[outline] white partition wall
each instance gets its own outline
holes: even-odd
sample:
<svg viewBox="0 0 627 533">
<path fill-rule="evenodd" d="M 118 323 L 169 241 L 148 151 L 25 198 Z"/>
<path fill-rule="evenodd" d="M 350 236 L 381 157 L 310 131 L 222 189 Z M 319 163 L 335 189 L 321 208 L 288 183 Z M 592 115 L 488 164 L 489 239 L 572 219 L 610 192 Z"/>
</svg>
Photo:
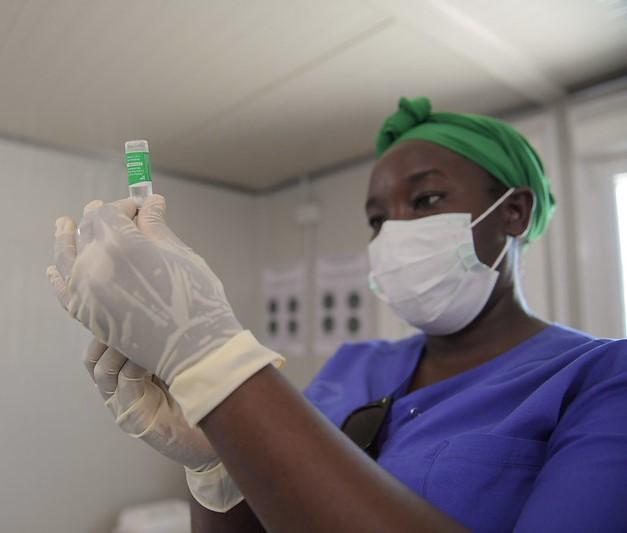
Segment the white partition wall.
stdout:
<svg viewBox="0 0 627 533">
<path fill-rule="evenodd" d="M 572 281 L 571 259 L 575 252 L 569 249 L 568 223 L 570 208 L 570 200 L 567 193 L 568 186 L 563 185 L 566 179 L 567 147 L 562 137 L 564 133 L 560 123 L 561 117 L 559 108 L 535 113 L 530 116 L 511 119 L 511 124 L 524 134 L 540 155 L 551 184 L 551 189 L 556 199 L 557 207 L 546 233 L 523 252 L 521 260 L 521 274 L 524 293 L 530 308 L 541 318 L 573 326 L 577 326 Z"/>
<path fill-rule="evenodd" d="M 127 195 L 123 162 L 110 162 L 0 140 L 0 377 L 0 406 L 0 531 L 10 533 L 103 533 L 111 530 L 116 515 L 123 506 L 174 496 L 187 497 L 182 469 L 118 430 L 80 360 L 90 337 L 79 323 L 69 320 L 55 299 L 44 273 L 51 262 L 55 218 L 65 213 L 78 218 L 82 206 L 91 199 L 111 200 Z M 154 176 L 155 190 L 168 196 L 171 223 L 175 230 L 212 264 L 229 288 L 230 299 L 243 322 L 249 323 L 253 313 L 248 298 L 254 285 L 251 229 L 253 212 L 251 197 L 158 174 Z"/>
<path fill-rule="evenodd" d="M 577 246 L 577 263 L 579 267 L 579 289 L 582 302 L 582 327 L 600 336 L 623 337 L 627 334 L 625 330 L 625 313 L 622 294 L 626 280 L 622 280 L 616 199 L 614 180 L 616 175 L 627 172 L 627 90 L 602 97 L 583 99 L 572 104 L 570 114 L 570 124 L 574 142 L 574 171 L 572 185 L 575 195 Z"/>
</svg>

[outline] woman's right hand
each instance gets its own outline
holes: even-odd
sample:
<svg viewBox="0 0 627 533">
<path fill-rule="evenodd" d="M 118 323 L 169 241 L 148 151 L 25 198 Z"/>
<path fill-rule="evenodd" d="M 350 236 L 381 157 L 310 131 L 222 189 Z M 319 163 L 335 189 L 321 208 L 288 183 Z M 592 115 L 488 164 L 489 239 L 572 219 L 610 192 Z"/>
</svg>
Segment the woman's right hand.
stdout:
<svg viewBox="0 0 627 533">
<path fill-rule="evenodd" d="M 114 349 L 110 348 L 94 339 L 89 345 L 84 356 L 84 364 L 120 428 L 129 435 L 142 440 L 161 454 L 197 472 L 207 471 L 220 462 L 218 456 L 201 430 L 197 427 L 190 427 L 184 417 L 178 404 L 169 393 L 167 387 L 160 379 L 126 358 L 123 354 Z"/>
</svg>

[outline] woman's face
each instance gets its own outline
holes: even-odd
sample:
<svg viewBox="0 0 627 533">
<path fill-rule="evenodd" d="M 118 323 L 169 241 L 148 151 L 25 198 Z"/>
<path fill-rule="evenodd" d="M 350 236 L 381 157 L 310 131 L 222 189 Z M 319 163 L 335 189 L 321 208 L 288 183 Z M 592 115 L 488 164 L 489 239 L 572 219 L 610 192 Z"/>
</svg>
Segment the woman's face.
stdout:
<svg viewBox="0 0 627 533">
<path fill-rule="evenodd" d="M 410 220 L 442 213 L 471 213 L 473 220 L 491 206 L 507 189 L 476 164 L 449 150 L 432 143 L 417 140 L 404 142 L 386 152 L 376 164 L 372 172 L 366 204 L 366 214 L 375 238 L 385 220 Z M 484 263 L 490 266 L 506 243 L 508 206 L 504 203 L 472 229 L 477 257 Z"/>
</svg>

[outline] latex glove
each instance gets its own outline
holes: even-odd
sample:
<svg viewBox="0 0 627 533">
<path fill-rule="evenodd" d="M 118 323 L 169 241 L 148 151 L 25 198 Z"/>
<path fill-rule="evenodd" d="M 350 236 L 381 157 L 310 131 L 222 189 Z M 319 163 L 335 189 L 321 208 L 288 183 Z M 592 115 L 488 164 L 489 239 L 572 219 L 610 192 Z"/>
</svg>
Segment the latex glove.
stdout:
<svg viewBox="0 0 627 533">
<path fill-rule="evenodd" d="M 59 298 L 70 314 L 88 327 L 101 342 L 116 349 L 169 384 L 170 392 L 180 405 L 190 425 L 194 425 L 252 375 L 268 364 L 281 364 L 283 358 L 258 343 L 249 331 L 243 331 L 226 299 L 221 282 L 202 259 L 176 237 L 165 223 L 165 199 L 154 194 L 146 200 L 134 223 L 136 207 L 132 200 L 127 199 L 104 205 L 100 202 L 92 202 L 86 206 L 77 241 L 72 242 L 72 222 L 66 216 L 58 221 L 55 245 L 55 265 L 49 269 L 49 274 Z"/>
<path fill-rule="evenodd" d="M 207 470 L 219 463 L 219 458 L 202 431 L 197 427 L 191 428 L 183 417 L 180 407 L 169 393 L 164 383 L 145 369 L 135 364 L 118 351 L 105 345 L 95 339 L 89 344 L 84 356 L 84 364 L 119 427 L 126 433 L 142 440 L 154 449 L 170 459 L 194 470 Z"/>
<path fill-rule="evenodd" d="M 197 501 L 213 511 L 226 512 L 242 500 L 243 496 L 231 478 L 204 434 L 198 427 L 191 428 L 184 418 L 180 408 L 161 380 L 133 362 L 116 350 L 108 347 L 94 339 L 85 351 L 84 364 L 120 428 L 132 437 L 138 438 L 163 455 L 185 466 L 186 476 L 190 491 Z"/>
<path fill-rule="evenodd" d="M 110 348 L 94 339 L 87 348 L 84 359 L 87 369 L 119 426 L 128 434 L 145 442 L 154 449 L 170 459 L 184 465 L 190 492 L 201 505 L 216 512 L 226 512 L 240 502 L 243 497 L 203 433 L 196 427 L 190 427 L 183 416 L 179 405 L 169 393 L 163 381 L 129 360 L 117 350 Z M 57 266 L 48 269 L 49 278 L 62 304 L 67 307 L 69 296 L 66 283 L 67 277 L 62 277 L 59 271 L 70 272 L 76 253 L 76 225 L 69 217 L 58 219 L 55 244 L 55 262 Z M 94 202 L 89 208 L 101 206 L 102 202 Z"/>
</svg>

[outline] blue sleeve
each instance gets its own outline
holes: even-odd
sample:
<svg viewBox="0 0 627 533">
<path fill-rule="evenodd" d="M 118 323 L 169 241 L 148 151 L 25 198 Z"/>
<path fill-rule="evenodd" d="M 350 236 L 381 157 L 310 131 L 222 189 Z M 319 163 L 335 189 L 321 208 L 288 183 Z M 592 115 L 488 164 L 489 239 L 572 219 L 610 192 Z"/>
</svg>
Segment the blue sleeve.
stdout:
<svg viewBox="0 0 627 533">
<path fill-rule="evenodd" d="M 599 379 L 599 368 L 592 369 L 585 381 L 592 381 L 591 385 L 586 385 L 567 408 L 549 441 L 547 460 L 538 476 L 530 497 L 523 508 L 515 529 L 519 532 L 553 531 L 558 532 L 580 532 L 601 531 L 605 533 L 623 531 L 627 529 L 627 351 L 623 341 L 612 343 L 616 349 L 613 353 L 605 353 L 602 358 L 604 378 Z"/>
</svg>

